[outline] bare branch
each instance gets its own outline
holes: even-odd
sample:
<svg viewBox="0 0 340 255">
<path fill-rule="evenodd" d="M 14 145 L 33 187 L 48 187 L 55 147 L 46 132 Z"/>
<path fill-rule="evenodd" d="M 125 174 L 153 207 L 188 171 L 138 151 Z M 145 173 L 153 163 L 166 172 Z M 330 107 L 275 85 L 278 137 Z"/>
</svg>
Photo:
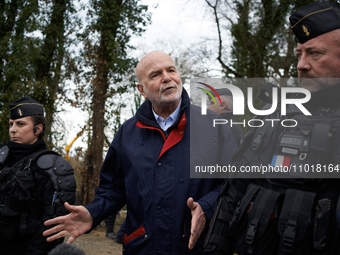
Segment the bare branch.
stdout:
<svg viewBox="0 0 340 255">
<path fill-rule="evenodd" d="M 218 15 L 217 9 L 219 1 L 220 0 L 216 0 L 215 5 L 213 5 L 207 0 L 205 0 L 208 5 L 213 9 L 215 20 L 218 32 L 218 40 L 219 44 L 218 49 L 218 55 L 217 59 L 221 65 L 223 69 L 227 70 L 227 73 L 231 73 L 232 74 L 236 76 L 234 77 L 242 77 L 242 76 L 232 69 L 223 61 L 222 57 L 223 43 L 221 33 L 220 21 Z"/>
</svg>

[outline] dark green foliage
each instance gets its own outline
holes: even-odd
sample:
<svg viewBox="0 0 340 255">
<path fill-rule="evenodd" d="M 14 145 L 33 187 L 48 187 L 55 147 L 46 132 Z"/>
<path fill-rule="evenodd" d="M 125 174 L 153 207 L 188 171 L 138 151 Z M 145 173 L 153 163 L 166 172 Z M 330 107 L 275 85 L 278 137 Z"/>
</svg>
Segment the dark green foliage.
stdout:
<svg viewBox="0 0 340 255">
<path fill-rule="evenodd" d="M 108 122 L 104 115 L 115 119 L 114 128 L 120 124 L 120 110 L 122 106 L 122 102 L 112 101 L 112 98 L 118 93 L 124 93 L 129 85 L 135 83 L 130 81 L 129 76 L 133 76 L 133 71 L 136 65 L 137 60 L 129 56 L 129 50 L 133 48 L 129 45 L 132 34 L 140 35 L 144 31 L 144 27 L 150 22 L 150 15 L 147 11 L 147 6 L 139 4 L 140 0 L 91 0 L 89 8 L 87 18 L 89 22 L 83 33 L 78 36 L 84 45 L 84 49 L 82 50 L 79 65 L 83 67 L 82 72 L 83 79 L 80 80 L 78 92 L 75 99 L 86 109 L 90 112 L 91 120 L 92 134 L 89 134 L 89 147 L 86 155 L 87 165 L 93 167 L 93 172 L 89 173 L 90 177 L 84 176 L 85 183 L 81 183 L 84 185 L 83 203 L 87 203 L 92 201 L 94 188 L 98 185 L 100 168 L 102 164 L 105 137 L 104 130 Z M 106 111 L 110 108 L 110 112 Z M 83 100 L 87 98 L 90 100 Z"/>
<path fill-rule="evenodd" d="M 5 128 L 0 129 L 0 140 L 6 142 L 9 140 L 8 131 L 8 112 L 7 107 L 8 103 L 24 96 L 29 96 L 39 101 L 45 105 L 47 124 L 46 131 L 48 144 L 53 148 L 52 141 L 51 126 L 54 120 L 54 115 L 56 110 L 55 103 L 58 98 L 62 94 L 64 77 L 68 71 L 67 69 L 62 70 L 62 66 L 66 64 L 67 46 L 70 40 L 65 36 L 78 24 L 72 15 L 74 11 L 71 0 L 43 0 L 39 1 L 35 0 L 14 0 L 10 1 L 1 1 L 0 6 L 0 117 L 1 125 Z"/>
</svg>

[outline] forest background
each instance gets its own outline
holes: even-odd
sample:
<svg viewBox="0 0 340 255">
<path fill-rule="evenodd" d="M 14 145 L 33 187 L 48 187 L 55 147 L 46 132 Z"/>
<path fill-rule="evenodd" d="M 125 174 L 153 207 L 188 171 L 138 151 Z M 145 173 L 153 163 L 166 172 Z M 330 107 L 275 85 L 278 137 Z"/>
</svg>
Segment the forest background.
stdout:
<svg viewBox="0 0 340 255">
<path fill-rule="evenodd" d="M 296 60 L 294 56 L 296 41 L 291 31 L 288 18 L 293 11 L 313 1 L 307 0 L 151 0 L 0 0 L 0 126 L 0 141 L 5 143 L 9 140 L 8 129 L 8 103 L 24 96 L 32 97 L 45 105 L 47 123 L 45 139 L 49 147 L 66 156 L 65 146 L 70 143 L 65 136 L 70 128 L 80 129 L 74 139 L 81 137 L 83 145 L 72 148 L 71 163 L 75 169 L 77 180 L 77 203 L 84 204 L 91 202 L 99 180 L 99 174 L 105 153 L 109 146 L 114 135 L 124 119 L 122 112 L 128 109 L 131 117 L 143 100 L 134 87 L 137 83 L 134 71 L 137 62 L 146 53 L 155 50 L 161 50 L 171 55 L 180 71 L 183 83 L 187 85 L 192 77 L 216 77 L 247 78 L 270 77 L 287 78 L 296 76 Z M 172 37 L 150 43 L 145 36 L 149 27 L 156 26 L 163 32 L 168 33 Z M 202 29 L 202 36 L 193 38 L 184 37 L 185 29 L 198 31 Z M 64 118 L 66 112 L 73 112 L 71 119 L 81 118 L 81 123 L 76 127 L 69 125 L 70 117 Z M 165 5 L 165 13 L 153 24 L 153 14 Z"/>
</svg>

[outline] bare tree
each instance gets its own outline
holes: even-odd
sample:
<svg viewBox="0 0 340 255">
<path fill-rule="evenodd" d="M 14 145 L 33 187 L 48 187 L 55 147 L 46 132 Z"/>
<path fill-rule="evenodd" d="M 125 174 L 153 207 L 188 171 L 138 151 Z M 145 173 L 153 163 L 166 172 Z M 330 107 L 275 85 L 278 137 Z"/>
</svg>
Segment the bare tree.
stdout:
<svg viewBox="0 0 340 255">
<path fill-rule="evenodd" d="M 259 1 L 249 0 L 204 0 L 211 9 L 216 23 L 218 40 L 217 54 L 217 58 L 223 69 L 226 76 L 239 78 L 244 77 L 248 78 L 273 76 L 280 77 L 290 77 L 295 75 L 295 62 L 293 50 L 296 43 L 288 23 L 288 16 L 296 7 L 296 0 L 263 0 Z M 225 34 L 228 34 L 227 40 L 233 42 L 229 46 L 231 49 L 229 59 L 223 54 L 226 46 L 226 39 Z M 307 0 L 305 1 L 299 1 L 299 6 L 312 1 Z"/>
</svg>

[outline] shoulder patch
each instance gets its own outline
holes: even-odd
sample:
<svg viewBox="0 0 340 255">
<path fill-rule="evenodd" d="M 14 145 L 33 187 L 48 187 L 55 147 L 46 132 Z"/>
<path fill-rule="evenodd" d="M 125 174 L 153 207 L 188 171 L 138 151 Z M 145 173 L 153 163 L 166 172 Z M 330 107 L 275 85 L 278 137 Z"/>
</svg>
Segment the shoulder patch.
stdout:
<svg viewBox="0 0 340 255">
<path fill-rule="evenodd" d="M 42 169 L 45 170 L 52 168 L 52 167 L 54 164 L 54 162 L 56 155 L 50 154 L 46 154 L 39 157 L 39 159 L 37 161 L 37 166 Z"/>
<path fill-rule="evenodd" d="M 56 175 L 60 176 L 74 174 L 73 169 L 71 165 L 66 159 L 62 157 L 58 157 L 54 166 L 53 171 L 54 171 Z"/>
</svg>

